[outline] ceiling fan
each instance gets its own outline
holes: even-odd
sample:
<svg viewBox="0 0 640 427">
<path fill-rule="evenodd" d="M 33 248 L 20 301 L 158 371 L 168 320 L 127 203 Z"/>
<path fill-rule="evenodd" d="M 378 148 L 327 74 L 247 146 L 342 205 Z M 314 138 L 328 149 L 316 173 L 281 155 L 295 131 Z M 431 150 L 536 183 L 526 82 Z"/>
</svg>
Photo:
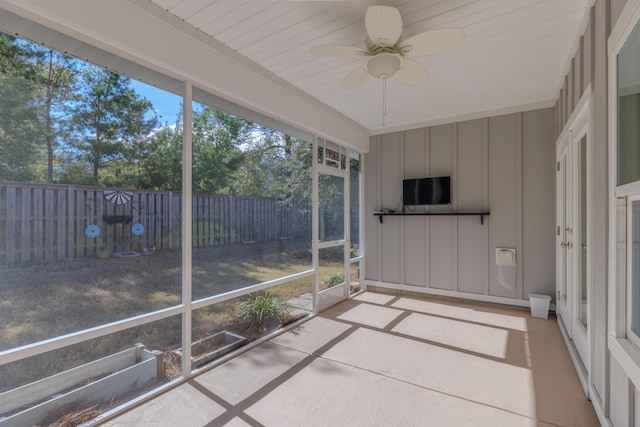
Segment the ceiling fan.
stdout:
<svg viewBox="0 0 640 427">
<path fill-rule="evenodd" d="M 427 70 L 419 63 L 408 58 L 444 53 L 462 46 L 465 38 L 463 30 L 459 28 L 446 28 L 433 30 L 417 34 L 405 40 L 400 39 L 403 27 L 402 18 L 398 9 L 393 7 L 376 5 L 368 7 L 365 17 L 365 24 L 367 35 L 365 42 L 365 49 L 349 46 L 330 45 L 314 46 L 309 50 L 311 54 L 322 56 L 337 57 L 345 57 L 362 56 L 367 58 L 362 66 L 349 73 L 340 85 L 344 88 L 355 88 L 367 80 L 369 76 L 385 80 L 392 76 L 399 82 L 406 85 L 414 86 L 419 84 L 428 78 Z"/>
</svg>

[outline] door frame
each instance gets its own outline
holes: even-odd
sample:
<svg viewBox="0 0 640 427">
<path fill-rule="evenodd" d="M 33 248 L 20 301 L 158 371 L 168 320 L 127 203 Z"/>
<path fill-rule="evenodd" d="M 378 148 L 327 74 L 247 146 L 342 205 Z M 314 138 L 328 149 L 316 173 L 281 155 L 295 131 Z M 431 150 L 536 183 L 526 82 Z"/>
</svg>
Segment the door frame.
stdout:
<svg viewBox="0 0 640 427">
<path fill-rule="evenodd" d="M 350 242 L 350 184 L 349 175 L 350 171 L 349 150 L 344 147 L 316 136 L 313 153 L 313 161 L 314 165 L 313 180 L 312 211 L 313 209 L 312 252 L 314 275 L 313 279 L 314 313 L 318 313 L 350 297 L 349 296 Z M 319 234 L 319 187 L 320 175 L 326 175 L 335 176 L 343 179 L 343 214 L 344 222 L 343 227 L 344 233 L 342 239 L 329 241 L 321 241 Z M 322 291 L 318 291 L 320 281 L 319 272 L 320 261 L 319 256 L 320 249 L 343 246 L 343 275 L 345 279 L 343 283 Z M 325 143 L 338 146 L 341 154 L 343 150 L 347 158 L 345 169 L 331 167 L 320 163 L 318 159 L 318 153 L 320 146 L 325 147 Z"/>
<path fill-rule="evenodd" d="M 592 156 L 593 143 L 592 138 L 592 105 L 593 87 L 590 83 L 565 125 L 556 143 L 556 161 L 560 162 L 565 152 L 568 157 L 569 169 L 567 179 L 572 181 L 567 201 L 571 206 L 570 221 L 574 224 L 571 239 L 575 249 L 570 252 L 570 261 L 568 266 L 573 283 L 566 283 L 566 307 L 562 306 L 561 298 L 563 270 L 562 249 L 559 244 L 564 241 L 565 233 L 561 226 L 562 203 L 561 194 L 557 191 L 556 200 L 556 244 L 556 311 L 563 320 L 558 322 L 584 391 L 588 398 L 593 368 L 593 357 L 594 329 L 592 323 L 594 308 L 592 270 L 592 217 L 588 214 L 586 223 L 587 231 L 587 267 L 586 271 L 587 289 L 587 325 L 586 332 L 577 315 L 580 308 L 578 285 L 580 258 L 580 248 L 576 248 L 578 241 L 579 177 L 579 144 L 582 137 L 587 136 L 586 157 L 587 212 L 592 212 L 592 177 L 593 173 Z M 575 340 L 577 334 L 585 334 L 583 341 Z M 556 189 L 559 190 L 561 176 L 557 175 Z"/>
</svg>

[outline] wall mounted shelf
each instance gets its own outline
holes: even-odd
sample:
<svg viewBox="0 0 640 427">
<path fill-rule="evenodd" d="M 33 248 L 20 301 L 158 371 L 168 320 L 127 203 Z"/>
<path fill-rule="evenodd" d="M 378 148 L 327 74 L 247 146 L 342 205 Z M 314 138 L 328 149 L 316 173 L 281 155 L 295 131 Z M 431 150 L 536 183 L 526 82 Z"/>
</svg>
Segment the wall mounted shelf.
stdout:
<svg viewBox="0 0 640 427">
<path fill-rule="evenodd" d="M 383 223 L 383 217 L 386 216 L 479 216 L 482 226 L 484 223 L 484 216 L 489 216 L 491 211 L 482 211 L 460 212 L 383 212 L 377 211 L 373 212 L 374 216 L 378 216 L 380 223 Z"/>
</svg>

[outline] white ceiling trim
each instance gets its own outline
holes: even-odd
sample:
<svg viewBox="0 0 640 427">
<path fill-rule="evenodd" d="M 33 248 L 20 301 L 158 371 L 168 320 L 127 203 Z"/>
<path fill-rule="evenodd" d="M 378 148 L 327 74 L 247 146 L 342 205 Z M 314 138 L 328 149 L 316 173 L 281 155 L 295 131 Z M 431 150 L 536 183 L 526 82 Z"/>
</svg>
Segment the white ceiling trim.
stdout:
<svg viewBox="0 0 640 427">
<path fill-rule="evenodd" d="M 555 100 L 551 101 L 535 102 L 490 110 L 481 110 L 456 116 L 445 116 L 418 123 L 402 124 L 396 126 L 382 127 L 371 130 L 371 136 L 380 135 L 401 131 L 407 131 L 415 129 L 430 127 L 444 124 L 457 123 L 473 120 L 493 117 L 510 114 L 549 108 L 555 106 Z"/>
</svg>

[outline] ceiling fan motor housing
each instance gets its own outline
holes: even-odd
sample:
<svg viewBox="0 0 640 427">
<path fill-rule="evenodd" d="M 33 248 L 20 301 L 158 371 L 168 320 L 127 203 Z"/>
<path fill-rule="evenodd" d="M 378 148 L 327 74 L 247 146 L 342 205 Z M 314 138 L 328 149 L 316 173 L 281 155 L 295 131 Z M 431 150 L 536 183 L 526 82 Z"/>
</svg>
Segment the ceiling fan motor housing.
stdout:
<svg viewBox="0 0 640 427">
<path fill-rule="evenodd" d="M 402 67 L 404 61 L 399 55 L 390 53 L 381 53 L 371 57 L 365 62 L 364 67 L 365 69 L 370 75 L 379 79 L 391 77 Z"/>
</svg>

